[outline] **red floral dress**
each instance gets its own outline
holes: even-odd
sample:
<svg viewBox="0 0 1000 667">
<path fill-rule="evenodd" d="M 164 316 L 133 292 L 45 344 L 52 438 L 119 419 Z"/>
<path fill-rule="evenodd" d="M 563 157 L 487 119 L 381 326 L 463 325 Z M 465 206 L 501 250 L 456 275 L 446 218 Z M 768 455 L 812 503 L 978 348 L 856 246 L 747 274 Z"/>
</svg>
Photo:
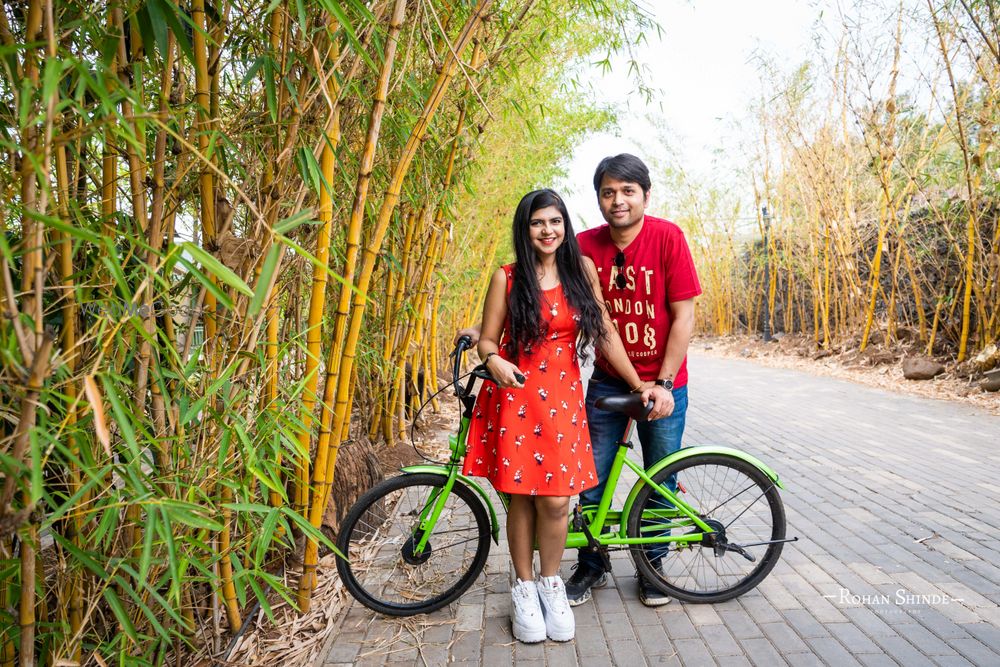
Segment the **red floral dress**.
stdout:
<svg viewBox="0 0 1000 667">
<path fill-rule="evenodd" d="M 464 468 L 464 474 L 488 478 L 497 490 L 514 494 L 557 496 L 572 496 L 596 485 L 597 479 L 587 424 L 583 390 L 576 353 L 577 330 L 575 313 L 565 300 L 561 286 L 543 291 L 542 317 L 548 326 L 548 333 L 542 341 L 521 351 L 516 364 L 526 377 L 523 389 L 501 388 L 491 382 L 484 382 L 479 392 L 470 425 Z M 507 290 L 509 295 L 514 265 L 503 266 L 507 276 Z M 506 357 L 501 343 L 501 357 Z"/>
</svg>

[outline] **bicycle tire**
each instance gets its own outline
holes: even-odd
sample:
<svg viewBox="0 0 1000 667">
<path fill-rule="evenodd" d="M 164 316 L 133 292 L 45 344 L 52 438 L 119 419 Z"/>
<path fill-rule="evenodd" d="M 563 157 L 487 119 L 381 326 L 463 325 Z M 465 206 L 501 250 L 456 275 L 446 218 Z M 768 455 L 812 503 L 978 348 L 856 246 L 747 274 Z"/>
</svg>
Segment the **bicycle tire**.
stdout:
<svg viewBox="0 0 1000 667">
<path fill-rule="evenodd" d="M 668 466 L 652 477 L 658 485 L 665 485 L 672 476 L 680 485 L 679 497 L 699 512 L 700 517 L 711 525 L 724 527 L 725 543 L 734 544 L 770 543 L 743 549 L 756 559 L 751 563 L 738 552 L 726 550 L 719 554 L 712 546 L 712 538 L 684 546 L 679 542 L 670 543 L 668 552 L 658 559 L 643 546 L 634 546 L 630 549 L 638 572 L 664 593 L 686 602 L 713 603 L 733 599 L 756 587 L 776 565 L 784 544 L 773 540 L 784 540 L 786 528 L 785 511 L 776 485 L 753 464 L 732 456 L 717 454 L 692 455 Z M 643 521 L 644 512 L 657 509 L 656 502 L 663 503 L 663 497 L 647 484 L 643 485 L 630 511 L 627 526 L 627 535 L 634 538 L 654 530 L 662 530 L 664 518 Z M 700 530 L 689 519 L 683 517 L 684 526 L 675 525 L 671 530 L 673 535 Z M 652 563 L 659 559 L 659 568 Z"/>
<path fill-rule="evenodd" d="M 433 492 L 443 487 L 447 477 L 427 473 L 403 474 L 384 480 L 362 495 L 343 520 L 336 545 L 345 558 L 337 558 L 338 572 L 347 589 L 355 599 L 374 611 L 391 616 L 406 616 L 431 612 L 452 602 L 468 589 L 484 568 L 490 547 L 491 532 L 490 519 L 482 502 L 473 490 L 458 480 L 454 484 L 428 543 L 429 550 L 418 556 L 412 553 L 412 531 L 421 510 Z"/>
</svg>

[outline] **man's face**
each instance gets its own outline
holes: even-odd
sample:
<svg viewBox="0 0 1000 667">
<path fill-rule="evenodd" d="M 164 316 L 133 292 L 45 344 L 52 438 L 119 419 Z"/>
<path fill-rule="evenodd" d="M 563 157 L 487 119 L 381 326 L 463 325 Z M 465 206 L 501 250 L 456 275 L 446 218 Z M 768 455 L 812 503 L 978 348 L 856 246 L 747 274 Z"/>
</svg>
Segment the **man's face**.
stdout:
<svg viewBox="0 0 1000 667">
<path fill-rule="evenodd" d="M 603 217 L 612 228 L 625 229 L 642 221 L 649 198 L 648 192 L 644 193 L 641 186 L 637 183 L 628 181 L 622 181 L 605 174 L 602 179 L 598 194 L 598 201 Z"/>
</svg>

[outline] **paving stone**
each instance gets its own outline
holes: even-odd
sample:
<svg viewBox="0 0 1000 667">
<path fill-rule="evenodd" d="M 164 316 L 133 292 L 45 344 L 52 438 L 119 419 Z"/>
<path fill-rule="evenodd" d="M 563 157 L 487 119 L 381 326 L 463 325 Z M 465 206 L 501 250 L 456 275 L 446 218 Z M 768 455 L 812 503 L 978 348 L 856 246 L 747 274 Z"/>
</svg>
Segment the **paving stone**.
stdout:
<svg viewBox="0 0 1000 667">
<path fill-rule="evenodd" d="M 954 639 L 948 640 L 948 644 L 957 650 L 957 652 L 972 662 L 981 665 L 996 665 L 1000 664 L 1000 646 L 995 645 L 989 647 L 977 640 L 972 638 L 968 639 Z"/>
<path fill-rule="evenodd" d="M 605 636 L 610 640 L 628 640 L 635 641 L 636 635 L 631 624 L 629 616 L 624 613 L 610 613 L 600 615 L 601 624 L 603 628 Z"/>
<path fill-rule="evenodd" d="M 473 662 L 477 663 L 481 662 L 482 634 L 480 631 L 470 631 L 468 632 L 456 632 L 454 640 L 450 646 L 450 660 L 456 662 Z"/>
<path fill-rule="evenodd" d="M 928 656 L 947 655 L 956 653 L 956 651 L 921 625 L 914 623 L 900 624 L 892 626 L 898 634 L 906 639 L 920 651 Z"/>
<path fill-rule="evenodd" d="M 846 647 L 852 655 L 881 653 L 882 649 L 876 644 L 855 625 L 851 623 L 833 623 L 825 625 L 826 629 Z"/>
<path fill-rule="evenodd" d="M 561 642 L 545 641 L 544 648 L 545 663 L 547 667 L 575 667 L 577 663 L 577 658 L 575 648 L 573 642 Z"/>
<path fill-rule="evenodd" d="M 781 654 L 803 652 L 809 650 L 808 647 L 791 626 L 785 623 L 770 623 L 760 625 L 765 635 Z"/>
<path fill-rule="evenodd" d="M 804 637 L 821 637 L 828 636 L 829 632 L 825 628 L 821 622 L 808 611 L 800 609 L 792 609 L 783 612 L 786 618 L 799 634 Z"/>
<path fill-rule="evenodd" d="M 621 665 L 625 667 L 637 667 L 647 665 L 647 660 L 640 644 L 635 641 L 629 640 L 613 640 L 609 642 L 609 649 L 615 665 Z"/>
<path fill-rule="evenodd" d="M 756 665 L 760 665 L 775 666 L 785 664 L 785 661 L 769 640 L 762 638 L 750 638 L 740 642 L 741 646 L 749 657 L 752 663 Z"/>
<path fill-rule="evenodd" d="M 860 664 L 842 644 L 832 637 L 821 637 L 817 638 L 807 638 L 806 641 L 809 645 L 826 663 L 839 667 L 849 667 Z"/>
<path fill-rule="evenodd" d="M 669 639 L 665 630 L 660 624 L 656 626 L 643 626 L 635 628 L 639 643 L 642 647 L 645 655 L 668 655 L 674 653 L 675 649 Z"/>
<path fill-rule="evenodd" d="M 545 642 L 526 644 L 515 640 L 514 647 L 515 662 L 519 664 L 523 661 L 539 660 L 544 661 L 544 652 Z"/>
<path fill-rule="evenodd" d="M 745 611 L 741 608 L 718 611 L 719 615 L 722 619 L 725 625 L 734 636 L 739 639 L 743 639 L 763 636 L 762 631 L 752 617 Z"/>
<path fill-rule="evenodd" d="M 844 610 L 845 615 L 858 627 L 870 637 L 874 638 L 879 637 L 894 637 L 898 635 L 892 628 L 869 609 L 860 607 L 858 608 Z"/>
<path fill-rule="evenodd" d="M 498 667 L 513 666 L 513 646 L 509 645 L 485 645 L 482 650 L 482 664 L 492 667 Z"/>
<path fill-rule="evenodd" d="M 697 628 L 702 635 L 711 653 L 716 657 L 721 656 L 742 655 L 742 651 L 730 631 L 723 625 L 702 625 Z"/>
<path fill-rule="evenodd" d="M 702 604 L 691 604 L 684 607 L 693 625 L 697 626 L 706 625 L 722 625 L 722 619 L 712 605 Z"/>
<path fill-rule="evenodd" d="M 818 667 L 824 665 L 820 657 L 812 653 L 798 653 L 784 654 L 783 652 L 783 657 L 788 664 L 792 667 Z"/>
<path fill-rule="evenodd" d="M 698 633 L 687 614 L 683 613 L 672 613 L 662 615 L 663 625 L 668 635 L 671 640 L 688 639 L 692 639 L 700 637 Z"/>
<path fill-rule="evenodd" d="M 352 663 L 358 655 L 361 646 L 360 643 L 349 642 L 338 642 L 328 648 L 325 658 L 325 662 L 340 663 Z"/>
<path fill-rule="evenodd" d="M 706 667 L 718 665 L 717 663 L 702 640 L 686 639 L 681 639 L 674 642 L 677 651 L 682 663 L 686 667 Z"/>
<path fill-rule="evenodd" d="M 604 653 L 588 655 L 579 655 L 578 664 L 582 667 L 607 667 L 613 664 L 609 653 L 605 649 Z M 519 662 L 517 667 L 522 667 Z"/>
<path fill-rule="evenodd" d="M 593 656 L 606 655 L 608 652 L 608 641 L 603 632 L 595 630 L 581 632 L 579 628 L 574 639 L 577 654 L 581 656 Z"/>
<path fill-rule="evenodd" d="M 857 656 L 861 663 L 867 667 L 898 667 L 899 664 L 888 655 L 884 653 L 879 653 L 877 654 L 864 654 Z"/>
<path fill-rule="evenodd" d="M 898 636 L 894 637 L 877 637 L 873 639 L 884 649 L 887 654 L 891 656 L 901 664 L 907 667 L 920 667 L 934 664 L 931 660 L 923 654 L 905 639 L 901 637 Z"/>
</svg>

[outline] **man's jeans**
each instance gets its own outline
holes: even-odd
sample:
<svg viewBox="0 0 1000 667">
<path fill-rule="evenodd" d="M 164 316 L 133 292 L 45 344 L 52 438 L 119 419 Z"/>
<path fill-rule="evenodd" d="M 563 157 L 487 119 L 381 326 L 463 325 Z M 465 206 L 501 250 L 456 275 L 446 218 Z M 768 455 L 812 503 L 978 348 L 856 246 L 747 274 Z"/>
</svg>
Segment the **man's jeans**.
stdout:
<svg viewBox="0 0 1000 667">
<path fill-rule="evenodd" d="M 589 384 L 586 399 L 586 412 L 599 484 L 580 494 L 580 506 L 599 505 L 617 450 L 616 444 L 622 436 L 628 419 L 626 415 L 596 408 L 595 403 L 600 397 L 630 393 L 630 387 L 622 381 L 609 376 L 602 370 L 596 368 Z M 688 403 L 687 386 L 672 390 L 675 406 L 670 416 L 653 421 L 637 422 L 637 430 L 643 454 L 643 464 L 646 468 L 680 448 Z M 578 561 L 603 570 L 602 562 L 598 554 L 589 549 L 580 549 Z M 650 560 L 655 560 L 667 552 L 666 545 L 650 551 Z M 672 479 L 668 484 L 671 490 L 676 490 Z"/>
</svg>

